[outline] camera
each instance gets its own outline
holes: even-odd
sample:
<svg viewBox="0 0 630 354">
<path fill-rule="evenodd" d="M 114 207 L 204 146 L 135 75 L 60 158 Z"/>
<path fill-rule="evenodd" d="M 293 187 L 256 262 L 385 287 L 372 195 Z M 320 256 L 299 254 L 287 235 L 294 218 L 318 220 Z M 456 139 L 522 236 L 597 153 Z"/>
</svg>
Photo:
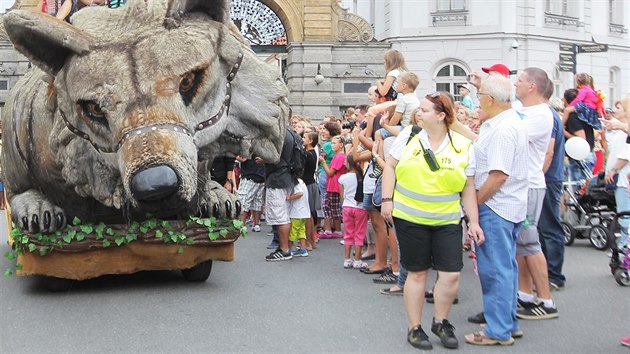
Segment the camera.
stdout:
<svg viewBox="0 0 630 354">
<path fill-rule="evenodd" d="M 440 169 L 440 167 L 434 154 L 432 150 L 430 149 L 426 149 L 423 154 L 423 156 L 425 160 L 429 166 L 431 170 L 432 171 L 436 171 Z"/>
<path fill-rule="evenodd" d="M 356 121 L 350 121 L 341 125 L 342 129 L 346 129 L 351 130 L 356 126 Z"/>
<path fill-rule="evenodd" d="M 467 82 L 472 82 L 474 78 L 475 77 L 471 74 L 468 74 L 466 78 L 467 80 Z"/>
</svg>

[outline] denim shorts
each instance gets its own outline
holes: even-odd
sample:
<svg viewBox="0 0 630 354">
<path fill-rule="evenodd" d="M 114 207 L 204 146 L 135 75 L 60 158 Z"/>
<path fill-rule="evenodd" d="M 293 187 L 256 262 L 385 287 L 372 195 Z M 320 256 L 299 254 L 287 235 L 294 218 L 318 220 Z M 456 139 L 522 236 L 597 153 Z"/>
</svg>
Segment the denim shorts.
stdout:
<svg viewBox="0 0 630 354">
<path fill-rule="evenodd" d="M 364 194 L 363 204 L 363 208 L 369 211 L 372 210 L 377 210 L 377 207 L 373 204 L 372 199 L 373 194 L 369 193 L 370 194 L 365 193 L 367 194 Z"/>
</svg>

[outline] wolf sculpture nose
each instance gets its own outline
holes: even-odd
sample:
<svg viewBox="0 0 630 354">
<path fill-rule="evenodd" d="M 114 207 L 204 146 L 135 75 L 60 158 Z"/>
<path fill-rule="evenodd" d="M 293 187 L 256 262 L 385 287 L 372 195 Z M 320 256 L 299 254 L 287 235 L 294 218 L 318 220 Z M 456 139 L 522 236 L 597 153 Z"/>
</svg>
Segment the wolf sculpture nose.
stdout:
<svg viewBox="0 0 630 354">
<path fill-rule="evenodd" d="M 144 202 L 152 202 L 167 198 L 178 190 L 178 178 L 175 172 L 169 166 L 161 165 L 144 170 L 137 173 L 132 177 L 131 184 L 131 192 L 136 200 Z"/>
</svg>

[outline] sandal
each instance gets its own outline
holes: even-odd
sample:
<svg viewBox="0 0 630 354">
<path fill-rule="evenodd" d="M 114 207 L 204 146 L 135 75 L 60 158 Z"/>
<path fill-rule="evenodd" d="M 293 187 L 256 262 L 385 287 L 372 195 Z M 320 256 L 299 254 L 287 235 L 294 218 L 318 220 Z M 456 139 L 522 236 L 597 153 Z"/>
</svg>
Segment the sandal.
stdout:
<svg viewBox="0 0 630 354">
<path fill-rule="evenodd" d="M 470 344 L 477 345 L 487 346 L 492 345 L 514 345 L 514 339 L 512 338 L 505 340 L 501 340 L 495 339 L 488 337 L 482 332 L 474 332 L 464 336 L 466 342 Z"/>
</svg>

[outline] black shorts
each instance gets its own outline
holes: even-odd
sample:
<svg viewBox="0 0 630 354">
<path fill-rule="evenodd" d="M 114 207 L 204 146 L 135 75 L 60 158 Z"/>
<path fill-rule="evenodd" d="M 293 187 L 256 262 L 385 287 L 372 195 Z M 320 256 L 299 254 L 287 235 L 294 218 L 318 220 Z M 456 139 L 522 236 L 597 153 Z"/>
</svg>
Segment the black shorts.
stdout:
<svg viewBox="0 0 630 354">
<path fill-rule="evenodd" d="M 438 271 L 451 272 L 460 272 L 463 267 L 462 234 L 462 223 L 436 226 L 423 225 L 414 223 L 398 218 L 394 218 L 395 230 L 399 245 L 400 253 L 400 263 L 409 271 L 414 272 L 425 271 L 432 267 Z"/>
</svg>

